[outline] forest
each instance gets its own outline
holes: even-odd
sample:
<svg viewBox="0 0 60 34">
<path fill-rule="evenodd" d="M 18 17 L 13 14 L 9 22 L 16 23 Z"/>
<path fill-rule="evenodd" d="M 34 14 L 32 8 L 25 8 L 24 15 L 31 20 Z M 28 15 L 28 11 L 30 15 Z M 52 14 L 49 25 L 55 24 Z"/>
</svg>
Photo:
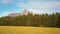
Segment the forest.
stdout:
<svg viewBox="0 0 60 34">
<path fill-rule="evenodd" d="M 40 14 L 36 14 L 32 15 L 34 14 L 22 15 L 24 16 L 11 17 L 10 16 L 2 17 L 0 19 L 0 26 L 26 26 L 39 27 L 55 27 L 59 28 L 60 26 L 60 13 L 47 14 L 46 12 L 46 14 L 42 14 L 38 15 Z"/>
</svg>

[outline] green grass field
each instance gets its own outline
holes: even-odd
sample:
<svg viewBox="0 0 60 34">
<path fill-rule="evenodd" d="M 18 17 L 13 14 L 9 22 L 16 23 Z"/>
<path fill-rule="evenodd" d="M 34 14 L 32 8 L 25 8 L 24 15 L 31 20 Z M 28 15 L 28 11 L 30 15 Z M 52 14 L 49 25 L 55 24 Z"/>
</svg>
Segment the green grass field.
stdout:
<svg viewBox="0 0 60 34">
<path fill-rule="evenodd" d="M 18 26 L 0 26 L 0 34 L 60 34 L 60 28 L 54 28 L 42 27 L 30 27 Z"/>
</svg>

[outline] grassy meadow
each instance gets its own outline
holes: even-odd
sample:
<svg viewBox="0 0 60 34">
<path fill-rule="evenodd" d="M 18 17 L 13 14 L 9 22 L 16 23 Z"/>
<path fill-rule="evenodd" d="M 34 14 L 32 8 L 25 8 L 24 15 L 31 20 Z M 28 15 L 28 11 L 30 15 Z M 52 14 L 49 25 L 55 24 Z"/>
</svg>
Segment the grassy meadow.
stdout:
<svg viewBox="0 0 60 34">
<path fill-rule="evenodd" d="M 56 28 L 44 27 L 31 27 L 27 26 L 29 27 L 21 26 L 0 26 L 0 34 L 60 34 L 60 28 Z"/>
</svg>

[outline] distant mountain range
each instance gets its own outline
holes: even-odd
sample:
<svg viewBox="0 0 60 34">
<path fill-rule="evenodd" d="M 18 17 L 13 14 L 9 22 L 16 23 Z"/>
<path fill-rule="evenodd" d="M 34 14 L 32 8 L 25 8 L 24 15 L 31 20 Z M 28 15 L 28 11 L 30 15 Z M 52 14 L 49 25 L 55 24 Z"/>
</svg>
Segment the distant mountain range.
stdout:
<svg viewBox="0 0 60 34">
<path fill-rule="evenodd" d="M 31 14 L 35 14 L 33 12 L 28 10 L 24 10 L 23 12 L 19 13 L 12 13 L 7 16 L 14 17 L 19 16 L 28 15 L 28 13 Z"/>
</svg>

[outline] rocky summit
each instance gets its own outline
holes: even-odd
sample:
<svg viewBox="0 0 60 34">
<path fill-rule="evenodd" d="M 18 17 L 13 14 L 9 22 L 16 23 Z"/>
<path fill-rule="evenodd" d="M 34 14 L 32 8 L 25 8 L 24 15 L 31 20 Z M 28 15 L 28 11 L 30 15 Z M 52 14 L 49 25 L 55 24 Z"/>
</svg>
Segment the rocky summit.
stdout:
<svg viewBox="0 0 60 34">
<path fill-rule="evenodd" d="M 31 14 L 33 14 L 33 12 L 28 10 L 24 10 L 23 12 L 17 13 L 12 13 L 7 16 L 13 17 L 20 16 Z"/>
</svg>

